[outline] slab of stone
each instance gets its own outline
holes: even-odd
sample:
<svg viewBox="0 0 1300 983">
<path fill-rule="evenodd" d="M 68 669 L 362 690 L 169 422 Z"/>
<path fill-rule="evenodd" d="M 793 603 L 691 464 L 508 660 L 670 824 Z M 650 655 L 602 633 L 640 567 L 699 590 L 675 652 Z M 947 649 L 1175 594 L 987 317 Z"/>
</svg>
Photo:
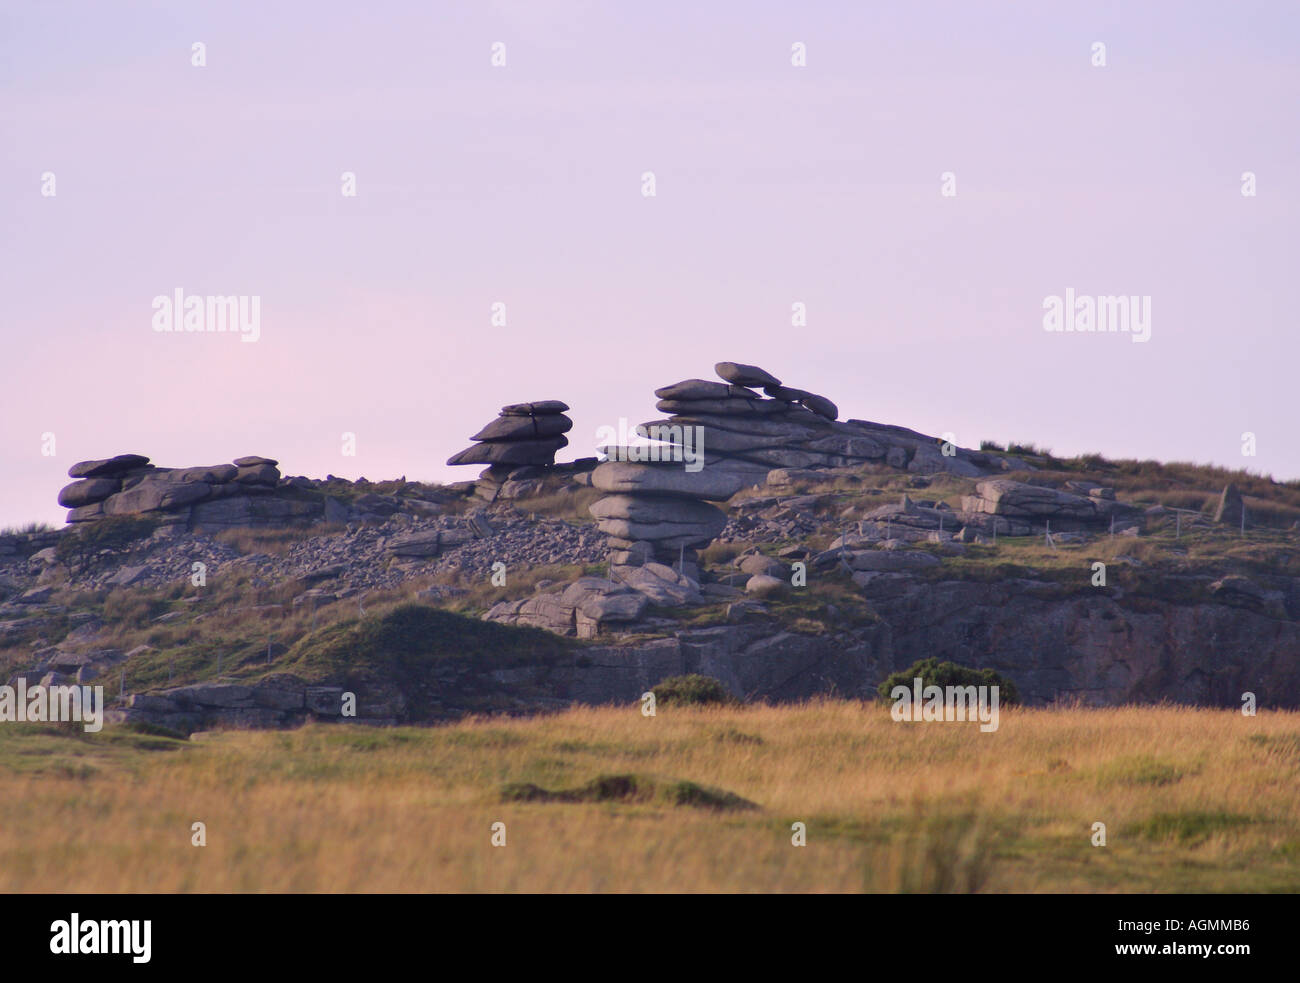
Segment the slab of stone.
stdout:
<svg viewBox="0 0 1300 983">
<path fill-rule="evenodd" d="M 666 495 L 715 501 L 725 501 L 742 489 L 763 483 L 768 469 L 758 465 L 707 464 L 697 471 L 686 471 L 682 464 L 657 464 L 609 461 L 597 466 L 592 473 L 591 485 L 605 492 Z"/>
<path fill-rule="evenodd" d="M 656 409 L 665 413 L 683 415 L 709 414 L 727 416 L 758 416 L 782 412 L 786 410 L 786 404 L 773 400 L 741 398 L 732 398 L 722 399 L 660 399 L 656 404 Z"/>
<path fill-rule="evenodd" d="M 68 476 L 75 478 L 87 478 L 117 476 L 127 471 L 147 465 L 150 458 L 130 453 L 107 459 L 85 461 L 74 464 L 68 471 Z"/>
<path fill-rule="evenodd" d="M 64 487 L 59 493 L 57 501 L 63 507 L 73 509 L 100 502 L 120 490 L 121 484 L 118 479 L 98 477 L 80 480 Z"/>
<path fill-rule="evenodd" d="M 715 364 L 715 371 L 718 376 L 728 382 L 743 386 L 767 387 L 768 386 L 778 387 L 782 384 L 779 379 L 759 367 L 742 363 L 728 362 L 720 362 Z"/>
<path fill-rule="evenodd" d="M 469 438 L 472 441 L 508 441 L 532 439 L 556 435 L 568 432 L 573 426 L 572 420 L 562 414 L 501 416 Z"/>
<path fill-rule="evenodd" d="M 523 416 L 557 414 L 568 411 L 570 407 L 564 402 L 557 400 L 543 400 L 539 401 L 512 404 L 502 407 L 501 414 L 507 416 Z"/>
<path fill-rule="evenodd" d="M 704 400 L 738 398 L 757 400 L 762 397 L 753 390 L 745 387 L 699 379 L 691 379 L 675 383 L 655 390 L 656 398 L 664 400 Z"/>
<path fill-rule="evenodd" d="M 144 480 L 134 487 L 111 496 L 102 503 L 105 514 L 111 516 L 129 515 L 152 511 L 176 508 L 200 501 L 208 497 L 212 487 L 206 483 L 178 483 L 156 480 Z"/>
<path fill-rule="evenodd" d="M 562 435 L 531 440 L 482 442 L 469 447 L 448 459 L 447 464 L 451 466 L 465 464 L 509 464 L 514 465 L 537 464 L 548 464 L 552 462 L 555 452 L 569 444 L 567 438 Z"/>
</svg>

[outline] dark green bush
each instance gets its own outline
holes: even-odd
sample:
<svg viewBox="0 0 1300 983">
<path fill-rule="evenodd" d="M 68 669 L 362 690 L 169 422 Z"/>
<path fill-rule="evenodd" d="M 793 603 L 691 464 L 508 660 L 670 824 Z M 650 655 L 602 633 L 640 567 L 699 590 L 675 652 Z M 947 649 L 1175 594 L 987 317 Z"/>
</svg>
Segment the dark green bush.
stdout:
<svg viewBox="0 0 1300 983">
<path fill-rule="evenodd" d="M 879 686 L 877 692 L 882 700 L 889 701 L 891 692 L 896 686 L 912 687 L 914 678 L 921 677 L 923 686 L 998 686 L 999 705 L 1010 705 L 1019 703 L 1018 689 L 1010 679 L 991 669 L 977 670 L 933 657 L 919 660 L 907 669 L 890 675 Z"/>
<path fill-rule="evenodd" d="M 714 678 L 696 674 L 670 677 L 660 681 L 653 688 L 657 705 L 674 705 L 689 706 L 712 705 L 725 705 L 737 702 L 720 682 Z"/>
</svg>

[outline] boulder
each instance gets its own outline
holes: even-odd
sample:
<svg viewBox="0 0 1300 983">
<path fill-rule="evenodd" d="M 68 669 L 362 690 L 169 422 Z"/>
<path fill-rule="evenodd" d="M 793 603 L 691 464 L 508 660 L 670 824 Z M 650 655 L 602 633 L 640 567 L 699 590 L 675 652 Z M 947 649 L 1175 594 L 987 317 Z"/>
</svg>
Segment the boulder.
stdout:
<svg viewBox="0 0 1300 983">
<path fill-rule="evenodd" d="M 479 443 L 460 452 L 447 460 L 447 465 L 474 464 L 509 464 L 516 465 L 552 463 L 555 452 L 568 445 L 568 439 L 561 435 L 551 437 L 514 441 L 499 441 Z"/>
<path fill-rule="evenodd" d="M 656 404 L 656 409 L 662 412 L 678 415 L 688 415 L 707 414 L 727 416 L 743 415 L 747 416 L 780 413 L 786 409 L 786 405 L 778 401 L 758 398 L 745 398 L 731 397 L 723 399 L 660 399 Z"/>
<path fill-rule="evenodd" d="M 814 394 L 809 394 L 800 400 L 800 404 L 820 416 L 832 421 L 836 420 L 839 412 L 837 406 L 828 398 Z"/>
<path fill-rule="evenodd" d="M 264 463 L 247 465 L 240 465 L 233 479 L 236 483 L 245 484 L 252 484 L 273 485 L 277 484 L 280 478 L 280 473 L 274 464 Z M 246 457 L 240 460 L 248 460 Z"/>
<path fill-rule="evenodd" d="M 128 471 L 145 466 L 149 463 L 149 458 L 141 455 L 131 454 L 124 454 L 109 459 L 85 461 L 74 464 L 68 471 L 68 476 L 75 478 L 91 478 L 116 476 Z"/>
<path fill-rule="evenodd" d="M 64 487 L 58 495 L 58 504 L 66 508 L 77 508 L 102 501 L 120 489 L 120 481 L 113 478 L 96 477 L 80 480 Z"/>
<path fill-rule="evenodd" d="M 726 362 L 715 363 L 715 372 L 720 378 L 740 386 L 777 387 L 781 386 L 781 381 L 769 373 L 759 367 L 742 363 Z"/>
<path fill-rule="evenodd" d="M 655 390 L 655 394 L 658 399 L 680 401 L 726 399 L 731 398 L 760 399 L 759 394 L 748 388 L 700 379 L 690 379 Z"/>
<path fill-rule="evenodd" d="M 662 495 L 724 502 L 742 489 L 762 484 L 769 469 L 760 465 L 729 464 L 710 464 L 697 471 L 686 471 L 682 464 L 640 463 L 621 461 L 608 461 L 597 466 L 591 474 L 591 486 L 606 492 Z"/>
<path fill-rule="evenodd" d="M 423 558 L 437 556 L 441 550 L 441 532 L 436 530 L 409 533 L 391 537 L 384 548 L 392 555 L 402 557 Z"/>
<path fill-rule="evenodd" d="M 650 602 L 645 594 L 633 591 L 624 593 L 599 595 L 588 597 L 577 606 L 577 610 L 584 616 L 600 624 L 636 621 L 640 617 Z"/>
<path fill-rule="evenodd" d="M 568 432 L 572 427 L 572 422 L 568 417 L 557 414 L 535 416 L 513 415 L 499 417 L 468 439 L 475 441 L 511 441 L 532 439 L 557 435 Z"/>
<path fill-rule="evenodd" d="M 234 460 L 233 464 L 238 468 L 247 468 L 265 466 L 275 467 L 278 466 L 278 460 L 257 456 L 246 456 Z"/>
<path fill-rule="evenodd" d="M 783 591 L 786 586 L 784 581 L 776 577 L 764 574 L 755 574 L 748 579 L 745 586 L 746 593 L 759 597 L 766 597 Z"/>
<path fill-rule="evenodd" d="M 763 386 L 764 393 L 770 397 L 788 403 L 797 403 L 806 398 L 814 396 L 811 392 L 791 387 L 778 385 Z"/>
<path fill-rule="evenodd" d="M 786 568 L 779 562 L 762 554 L 754 553 L 738 558 L 736 564 L 741 572 L 752 576 L 761 574 L 771 577 L 780 577 L 786 572 Z"/>
<path fill-rule="evenodd" d="M 569 410 L 568 404 L 558 400 L 543 400 L 539 401 L 513 404 L 502 407 L 500 415 L 509 416 L 523 416 L 546 415 L 563 413 Z"/>
<path fill-rule="evenodd" d="M 599 520 L 610 519 L 623 519 L 640 523 L 715 524 L 720 521 L 725 525 L 725 515 L 716 508 L 703 502 L 664 496 L 614 494 L 600 499 L 588 506 L 590 514 Z"/>
<path fill-rule="evenodd" d="M 658 549 L 675 549 L 707 543 L 719 534 L 726 525 L 726 516 L 719 511 L 714 521 L 649 523 L 622 519 L 602 519 L 597 524 L 597 528 L 607 535 L 632 541 L 645 540 L 654 543 Z"/>
<path fill-rule="evenodd" d="M 198 467 L 182 469 L 172 469 L 166 473 L 167 479 L 182 482 L 202 482 L 214 485 L 227 483 L 235 479 L 240 468 L 233 464 L 220 464 L 208 467 Z"/>
<path fill-rule="evenodd" d="M 1031 485 L 1007 479 L 992 479 L 980 482 L 975 486 L 979 497 L 969 497 L 963 500 L 963 506 L 970 511 L 981 511 L 992 514 L 1028 518 L 1054 518 L 1095 519 L 1098 513 L 1097 500 L 1035 485 Z M 968 503 L 979 507 L 970 508 Z"/>
<path fill-rule="evenodd" d="M 128 515 L 151 511 L 176 508 L 200 501 L 208 497 L 213 489 L 206 483 L 178 483 L 150 479 L 143 481 L 134 487 L 114 494 L 102 503 L 105 515 L 114 516 Z"/>
<path fill-rule="evenodd" d="M 701 599 L 698 584 L 662 564 L 652 562 L 640 567 L 614 567 L 612 571 L 614 578 L 647 598 L 650 603 L 671 606 L 697 602 Z"/>
<path fill-rule="evenodd" d="M 938 566 L 943 562 L 938 557 L 926 552 L 902 550 L 870 550 L 866 551 L 847 553 L 845 558 L 850 568 L 856 571 L 865 571 L 899 573 L 918 571 Z"/>
</svg>

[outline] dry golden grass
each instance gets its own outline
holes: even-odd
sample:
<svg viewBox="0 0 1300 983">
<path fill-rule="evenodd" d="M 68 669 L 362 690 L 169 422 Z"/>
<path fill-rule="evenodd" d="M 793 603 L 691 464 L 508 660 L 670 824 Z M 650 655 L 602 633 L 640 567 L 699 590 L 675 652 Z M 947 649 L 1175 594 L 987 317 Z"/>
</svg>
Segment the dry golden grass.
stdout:
<svg viewBox="0 0 1300 983">
<path fill-rule="evenodd" d="M 894 723 L 882 706 L 827 701 L 791 707 L 667 710 L 647 719 L 634 708 L 577 709 L 545 718 L 479 720 L 428 730 L 311 726 L 295 732 L 228 732 L 185 743 L 118 732 L 91 738 L 13 724 L 0 729 L 0 891 L 407 892 L 1295 891 L 1300 888 L 1300 715 L 1163 708 L 1006 711 L 997 733 L 982 734 L 973 723 Z M 685 780 L 736 793 L 758 808 L 720 811 L 660 802 L 506 802 L 502 785 L 527 781 L 551 790 L 576 789 L 597 775 L 634 774 L 670 783 Z M 1107 823 L 1107 846 L 1090 845 L 1094 822 Z M 491 846 L 491 825 L 506 822 L 506 846 Z M 195 821 L 206 823 L 207 846 L 190 845 Z M 807 825 L 807 847 L 790 843 L 795 821 Z"/>
</svg>

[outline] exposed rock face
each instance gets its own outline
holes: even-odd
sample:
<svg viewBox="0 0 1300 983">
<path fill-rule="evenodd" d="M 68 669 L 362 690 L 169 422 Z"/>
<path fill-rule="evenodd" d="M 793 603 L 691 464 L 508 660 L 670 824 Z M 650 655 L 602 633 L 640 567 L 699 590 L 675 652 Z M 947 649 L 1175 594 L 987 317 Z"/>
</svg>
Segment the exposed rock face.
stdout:
<svg viewBox="0 0 1300 983">
<path fill-rule="evenodd" d="M 264 524 L 299 525 L 321 520 L 325 506 L 321 496 L 304 496 L 282 479 L 275 460 L 262 457 L 243 457 L 230 464 L 183 468 L 164 468 L 151 465 L 143 455 L 122 455 L 106 460 L 80 462 L 68 470 L 71 477 L 81 478 L 60 491 L 59 503 L 69 508 L 68 523 L 90 522 L 112 517 L 147 516 L 169 525 L 214 531 L 224 528 Z"/>
<path fill-rule="evenodd" d="M 1021 464 L 948 445 L 912 431 L 857 421 L 837 422 L 838 408 L 824 396 L 787 386 L 761 367 L 722 361 L 714 367 L 723 383 L 692 378 L 657 389 L 657 408 L 671 416 L 640 425 L 639 434 L 663 442 L 652 452 L 645 446 L 600 448 L 609 458 L 591 473 L 591 486 L 612 494 L 591 507 L 600 529 L 610 537 L 612 563 L 633 566 L 648 556 L 666 564 L 694 562 L 697 550 L 715 537 L 722 528 L 716 515 L 699 511 L 703 502 L 724 502 L 740 491 L 763 483 L 773 470 L 847 468 L 878 463 L 925 474 L 946 471 L 974 478 Z M 630 514 L 630 499 L 645 499 L 639 513 L 655 518 L 643 521 Z M 766 397 L 750 387 L 763 386 Z"/>
<path fill-rule="evenodd" d="M 963 512 L 958 515 L 966 522 L 970 516 L 979 514 L 1005 517 L 1013 526 L 1028 525 L 1035 532 L 1045 528 L 1049 521 L 1053 531 L 1072 531 L 1092 529 L 1114 525 L 1116 531 L 1136 526 L 1141 516 L 1141 509 L 1114 500 L 1113 490 L 1095 487 L 1085 496 L 1051 488 L 1004 479 L 993 479 L 976 484 L 976 495 L 962 498 Z"/>
<path fill-rule="evenodd" d="M 128 695 L 123 707 L 107 711 L 106 720 L 111 723 L 143 722 L 164 726 L 185 733 L 211 728 L 256 729 L 293 726 L 312 720 L 340 720 L 371 725 L 389 725 L 397 723 L 407 708 L 400 690 L 380 683 L 356 687 L 356 716 L 343 718 L 344 687 L 340 686 L 312 685 L 290 674 L 273 674 L 251 685 L 229 682 L 206 683 Z"/>
<path fill-rule="evenodd" d="M 124 454 L 108 459 L 87 461 L 74 464 L 68 473 L 71 478 L 119 477 L 126 473 L 146 466 L 150 460 L 146 457 L 133 454 Z"/>
</svg>

